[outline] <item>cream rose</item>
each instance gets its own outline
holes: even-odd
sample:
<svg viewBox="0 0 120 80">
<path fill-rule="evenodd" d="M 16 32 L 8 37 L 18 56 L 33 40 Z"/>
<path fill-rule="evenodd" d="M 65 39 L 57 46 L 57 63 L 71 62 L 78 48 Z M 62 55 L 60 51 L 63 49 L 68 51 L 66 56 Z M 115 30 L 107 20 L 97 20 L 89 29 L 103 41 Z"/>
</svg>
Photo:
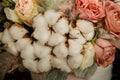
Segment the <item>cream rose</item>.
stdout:
<svg viewBox="0 0 120 80">
<path fill-rule="evenodd" d="M 37 5 L 36 1 L 34 0 L 18 0 L 15 7 L 15 10 L 19 18 L 24 22 L 24 21 L 28 23 L 30 23 L 31 19 L 36 15 L 38 14 Z"/>
<path fill-rule="evenodd" d="M 106 1 L 105 4 L 105 8 L 106 18 L 105 16 L 106 29 L 113 35 L 119 38 L 120 38 L 120 5 L 113 3 L 115 2 L 110 1 Z"/>
<path fill-rule="evenodd" d="M 77 13 L 80 13 L 80 18 L 81 18 L 94 22 L 96 22 L 103 18 L 105 15 L 104 16 L 104 11 L 102 5 L 102 3 L 98 0 L 75 0 L 76 10 Z"/>
<path fill-rule="evenodd" d="M 98 66 L 106 67 L 107 66 L 113 62 L 115 57 L 115 47 L 108 41 L 104 39 L 97 39 L 95 45 L 94 44 L 95 52 L 95 60 Z"/>
</svg>

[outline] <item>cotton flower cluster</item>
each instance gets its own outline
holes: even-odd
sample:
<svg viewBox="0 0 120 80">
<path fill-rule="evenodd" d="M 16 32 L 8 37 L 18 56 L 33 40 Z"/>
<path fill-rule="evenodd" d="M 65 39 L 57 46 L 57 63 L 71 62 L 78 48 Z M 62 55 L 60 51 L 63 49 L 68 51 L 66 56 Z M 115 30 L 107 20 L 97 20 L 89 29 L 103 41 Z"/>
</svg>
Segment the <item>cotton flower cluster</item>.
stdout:
<svg viewBox="0 0 120 80">
<path fill-rule="evenodd" d="M 31 33 L 22 25 L 17 23 L 12 25 L 8 28 L 5 29 L 2 36 L 2 41 L 5 45 L 6 50 L 16 56 L 18 56 L 20 55 L 23 60 L 22 61 L 24 66 L 31 71 L 36 73 L 45 72 L 49 71 L 51 68 L 56 68 L 66 72 L 71 72 L 75 69 L 76 69 L 80 67 L 83 69 L 85 69 L 90 66 L 94 63 L 94 56 L 95 52 L 93 46 L 93 44 L 89 41 L 93 38 L 94 34 L 94 27 L 93 23 L 85 20 L 77 19 L 75 22 L 68 20 L 68 17 L 65 17 L 63 12 L 52 10 L 48 10 L 43 13 L 40 13 L 33 18 L 32 23 L 33 32 Z"/>
</svg>

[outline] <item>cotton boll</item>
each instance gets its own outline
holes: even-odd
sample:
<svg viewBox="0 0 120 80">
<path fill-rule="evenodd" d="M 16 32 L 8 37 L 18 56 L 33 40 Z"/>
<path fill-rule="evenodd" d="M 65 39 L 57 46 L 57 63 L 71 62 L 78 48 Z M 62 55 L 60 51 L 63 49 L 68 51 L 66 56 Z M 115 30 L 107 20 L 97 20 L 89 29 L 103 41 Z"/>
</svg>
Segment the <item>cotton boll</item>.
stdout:
<svg viewBox="0 0 120 80">
<path fill-rule="evenodd" d="M 37 39 L 40 43 L 40 44 L 44 45 L 48 40 L 50 36 L 50 32 L 49 31 L 44 29 L 45 28 L 38 29 L 36 28 L 33 34 L 34 38 Z"/>
<path fill-rule="evenodd" d="M 58 33 L 52 33 L 48 41 L 48 43 L 50 46 L 54 46 L 62 42 L 65 42 L 66 40 L 66 38 L 60 34 Z"/>
<path fill-rule="evenodd" d="M 85 44 L 87 41 L 81 34 L 78 38 L 79 39 L 75 39 L 82 45 Z"/>
<path fill-rule="evenodd" d="M 54 10 L 49 10 L 45 12 L 44 15 L 44 16 L 46 20 L 49 25 L 54 25 L 60 17 L 61 15 L 62 17 L 62 13 L 61 12 L 57 12 Z"/>
<path fill-rule="evenodd" d="M 50 61 L 52 57 L 53 56 L 49 54 L 45 56 L 40 58 L 40 60 L 45 59 L 46 61 Z M 39 57 L 38 56 L 38 58 L 39 58 Z"/>
<path fill-rule="evenodd" d="M 33 25 L 35 28 L 34 32 L 33 32 L 32 36 L 40 42 L 40 44 L 44 45 L 48 40 L 50 36 L 50 33 L 47 22 L 46 22 L 44 17 L 43 16 L 39 14 L 39 15 L 35 17 L 33 21 Z"/>
<path fill-rule="evenodd" d="M 38 73 L 40 72 L 38 70 L 37 67 L 38 62 L 31 59 L 24 59 L 22 62 L 25 68 L 26 68 L 33 72 Z"/>
<path fill-rule="evenodd" d="M 69 66 L 73 69 L 78 69 L 76 68 L 80 67 L 81 64 L 83 59 L 83 55 L 79 54 L 80 55 L 73 56 L 68 58 L 68 62 Z"/>
<path fill-rule="evenodd" d="M 18 51 L 17 50 L 14 42 L 10 42 L 6 44 L 5 45 L 6 50 L 15 56 L 19 55 L 18 54 Z"/>
<path fill-rule="evenodd" d="M 62 70 L 63 71 L 67 72 L 71 72 L 71 70 L 66 61 L 66 59 L 62 59 L 54 57 L 50 58 L 52 59 L 51 62 L 53 66 L 54 67 Z"/>
<path fill-rule="evenodd" d="M 25 48 L 26 48 L 27 45 L 31 43 L 31 39 L 29 38 L 22 38 L 18 40 L 17 40 L 15 44 L 18 51 L 20 51 Z"/>
<path fill-rule="evenodd" d="M 7 43 L 15 41 L 14 40 L 11 36 L 8 30 L 9 29 L 5 29 L 2 35 L 2 40 L 1 38 L 2 43 Z"/>
<path fill-rule="evenodd" d="M 35 59 L 34 46 L 32 44 L 28 44 L 21 52 L 21 57 L 25 59 Z"/>
<path fill-rule="evenodd" d="M 61 34 L 65 34 L 69 32 L 69 28 L 68 21 L 66 18 L 61 18 L 55 25 L 54 27 L 53 25 L 53 29 L 56 30 L 54 31 Z"/>
<path fill-rule="evenodd" d="M 79 28 L 82 33 L 86 33 L 93 32 L 94 31 L 94 27 L 93 23 L 86 20 L 79 20 L 81 19 L 77 20 L 77 23 L 76 24 Z"/>
<path fill-rule="evenodd" d="M 84 47 L 84 53 L 83 51 L 84 57 L 81 65 L 81 69 L 84 69 L 82 70 L 86 69 L 86 68 L 91 66 L 94 62 L 94 56 L 95 54 L 94 47 L 91 42 L 89 42 L 85 44 Z"/>
<path fill-rule="evenodd" d="M 5 29 L 2 35 L 2 41 L 1 39 L 2 43 L 6 44 L 5 45 L 5 47 L 7 51 L 16 56 L 18 55 L 18 51 L 17 51 L 14 41 L 13 43 L 14 40 L 11 36 L 8 30 L 9 29 Z"/>
<path fill-rule="evenodd" d="M 50 33 L 47 28 L 43 27 L 41 28 L 36 28 L 33 34 L 33 37 L 38 40 L 41 45 L 44 45 L 48 40 L 50 36 Z"/>
<path fill-rule="evenodd" d="M 46 55 L 45 57 L 39 58 L 41 59 L 45 59 L 46 61 L 50 61 L 52 57 L 52 55 Z"/>
<path fill-rule="evenodd" d="M 53 55 L 54 53 L 56 57 L 59 58 L 65 58 L 68 54 L 68 49 L 63 41 L 62 43 L 58 44 L 53 50 Z"/>
<path fill-rule="evenodd" d="M 32 27 L 37 28 L 47 27 L 48 25 L 48 24 L 45 19 L 45 18 L 42 14 L 38 14 L 37 16 L 33 18 L 33 22 Z"/>
<path fill-rule="evenodd" d="M 72 38 L 78 38 L 81 34 L 79 30 L 77 29 L 72 28 L 71 27 L 69 36 Z"/>
<path fill-rule="evenodd" d="M 70 38 L 74 38 L 79 39 L 80 44 L 84 44 L 86 41 L 84 37 L 82 35 L 78 29 L 75 29 L 71 28 L 70 31 L 70 35 L 69 33 Z"/>
<path fill-rule="evenodd" d="M 9 29 L 10 34 L 13 38 L 14 39 L 18 40 L 19 39 L 23 37 L 27 32 L 28 34 L 28 31 L 22 26 L 18 24 L 13 24 Z"/>
<path fill-rule="evenodd" d="M 46 72 L 50 70 L 51 69 L 51 65 L 50 60 L 49 60 L 45 58 L 43 59 L 42 59 L 39 61 L 37 67 L 38 65 L 38 70 L 41 72 Z"/>
<path fill-rule="evenodd" d="M 86 40 L 92 40 L 92 39 L 94 36 L 94 31 L 93 31 L 89 33 L 83 33 L 84 36 Z"/>
<path fill-rule="evenodd" d="M 79 39 L 70 39 L 68 40 L 69 46 L 69 55 L 71 56 L 75 56 L 80 54 L 82 50 L 83 46 L 83 45 L 80 44 Z"/>
<path fill-rule="evenodd" d="M 50 55 L 52 49 L 50 47 L 41 45 L 37 42 L 38 43 L 34 43 L 34 45 L 35 55 L 40 58 L 44 58 Z"/>
</svg>

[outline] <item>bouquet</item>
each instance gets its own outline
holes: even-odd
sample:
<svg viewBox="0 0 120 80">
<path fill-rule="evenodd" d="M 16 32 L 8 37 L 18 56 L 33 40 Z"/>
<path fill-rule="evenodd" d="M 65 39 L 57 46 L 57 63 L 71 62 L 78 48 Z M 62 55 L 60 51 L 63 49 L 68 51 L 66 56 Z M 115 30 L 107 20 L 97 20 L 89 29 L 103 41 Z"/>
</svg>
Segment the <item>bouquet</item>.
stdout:
<svg viewBox="0 0 120 80">
<path fill-rule="evenodd" d="M 12 54 L 17 57 L 19 57 L 22 59 L 22 63 L 24 67 L 31 71 L 36 73 L 49 72 L 48 77 L 54 70 L 54 68 L 56 72 L 56 69 L 61 71 L 67 74 L 71 73 L 78 77 L 83 77 L 81 78 L 90 77 L 90 73 L 88 76 L 87 73 L 89 72 L 94 73 L 98 65 L 99 66 L 106 67 L 111 64 L 114 61 L 116 48 L 110 41 L 112 40 L 116 40 L 120 38 L 120 0 L 64 0 L 7 0 L 3 0 L 2 2 L 4 6 L 5 7 L 0 9 L 1 11 L 4 10 L 1 15 L 4 14 L 6 18 L 2 17 L 0 21 L 2 27 L 0 28 L 2 29 L 1 34 L 1 41 L 4 45 L 3 46 L 6 50 L 8 52 Z M 9 3 L 6 6 L 5 3 Z"/>
</svg>

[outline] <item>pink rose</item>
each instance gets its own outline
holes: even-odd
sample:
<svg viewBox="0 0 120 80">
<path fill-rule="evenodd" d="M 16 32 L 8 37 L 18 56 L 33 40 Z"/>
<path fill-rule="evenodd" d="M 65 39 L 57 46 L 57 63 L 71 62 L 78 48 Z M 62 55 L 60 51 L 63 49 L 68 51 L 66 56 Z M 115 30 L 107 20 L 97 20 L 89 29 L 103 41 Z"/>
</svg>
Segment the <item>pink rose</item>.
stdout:
<svg viewBox="0 0 120 80">
<path fill-rule="evenodd" d="M 98 0 L 75 0 L 75 5 L 77 14 L 78 13 L 80 13 L 80 18 L 88 20 L 94 22 L 96 22 L 103 18 L 105 16 L 104 11 L 102 5 L 102 3 Z"/>
<path fill-rule="evenodd" d="M 115 57 L 115 51 L 116 51 L 114 46 L 107 40 L 103 39 L 97 39 L 95 45 L 94 44 L 95 52 L 95 60 L 98 66 L 106 67 L 107 66 L 113 62 Z"/>
<path fill-rule="evenodd" d="M 106 29 L 113 35 L 119 38 L 120 38 L 120 5 L 114 3 L 114 2 L 107 0 L 105 3 L 105 8 L 106 18 L 105 16 Z"/>
</svg>

